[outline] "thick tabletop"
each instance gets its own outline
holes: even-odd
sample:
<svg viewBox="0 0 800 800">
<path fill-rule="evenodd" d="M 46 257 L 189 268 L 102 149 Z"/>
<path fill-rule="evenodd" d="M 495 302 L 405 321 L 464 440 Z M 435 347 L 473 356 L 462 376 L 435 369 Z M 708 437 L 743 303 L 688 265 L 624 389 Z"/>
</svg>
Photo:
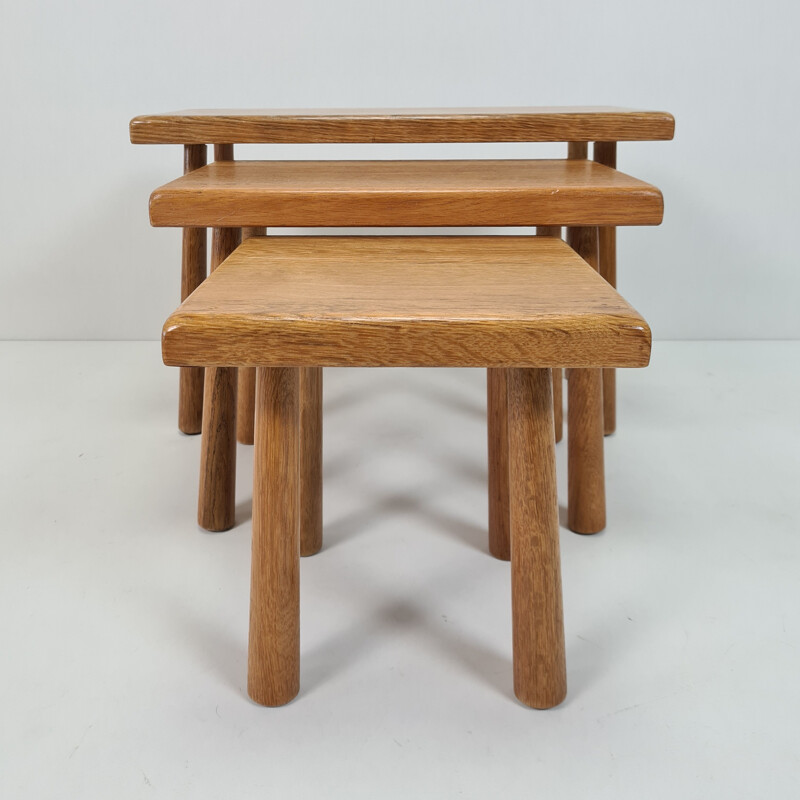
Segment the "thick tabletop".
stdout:
<svg viewBox="0 0 800 800">
<path fill-rule="evenodd" d="M 636 110 L 612 107 L 515 107 L 480 109 L 378 109 L 191 110 L 135 117 L 130 124 L 130 139 L 135 144 L 294 143 L 412 143 L 435 142 L 536 142 L 670 140 L 674 133 L 674 118 L 666 112 Z"/>
<path fill-rule="evenodd" d="M 455 237 L 272 237 L 250 238 L 210 275 L 164 324 L 162 345 L 165 364 L 185 366 L 427 366 L 538 367 L 645 366 L 650 358 L 650 331 L 645 321 L 596 272 L 562 241 L 547 237 L 503 236 Z"/>
<path fill-rule="evenodd" d="M 292 161 L 216 162 L 189 173 L 154 191 L 150 201 L 151 223 L 157 226 L 209 227 L 274 226 L 428 226 L 633 225 L 660 224 L 663 214 L 662 194 L 655 187 L 591 160 L 554 160 L 398 161 Z"/>
</svg>

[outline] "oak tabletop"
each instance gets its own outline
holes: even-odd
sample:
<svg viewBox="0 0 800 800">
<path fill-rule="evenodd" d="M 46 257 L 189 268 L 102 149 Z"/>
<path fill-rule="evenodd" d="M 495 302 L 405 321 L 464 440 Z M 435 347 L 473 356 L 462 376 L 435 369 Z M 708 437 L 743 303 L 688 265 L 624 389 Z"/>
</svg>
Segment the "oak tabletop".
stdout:
<svg viewBox="0 0 800 800">
<path fill-rule="evenodd" d="M 269 236 L 249 238 L 201 284 L 165 323 L 162 340 L 164 363 L 183 366 L 436 366 L 537 367 L 645 366 L 650 358 L 650 331 L 644 319 L 567 244 L 555 238 L 526 236 L 369 236 L 297 237 Z"/>
<path fill-rule="evenodd" d="M 439 108 L 435 109 L 198 109 L 137 116 L 130 123 L 130 139 L 136 144 L 309 143 L 419 143 L 450 142 L 536 142 L 668 140 L 674 136 L 674 118 L 667 112 L 600 106 L 570 107 Z"/>
<path fill-rule="evenodd" d="M 550 160 L 342 161 L 293 161 L 215 162 L 193 171 L 155 190 L 151 195 L 150 213 L 152 225 L 181 227 L 262 226 L 272 227 L 604 225 L 653 225 L 662 222 L 664 199 L 657 188 L 592 160 Z"/>
</svg>

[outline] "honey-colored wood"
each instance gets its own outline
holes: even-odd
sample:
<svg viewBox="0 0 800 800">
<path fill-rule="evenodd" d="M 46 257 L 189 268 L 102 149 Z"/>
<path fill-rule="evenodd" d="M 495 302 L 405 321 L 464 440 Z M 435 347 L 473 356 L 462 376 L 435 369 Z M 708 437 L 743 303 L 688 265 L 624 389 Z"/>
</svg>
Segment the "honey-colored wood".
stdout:
<svg viewBox="0 0 800 800">
<path fill-rule="evenodd" d="M 178 423 L 179 430 L 187 435 L 200 434 L 202 427 L 202 416 L 204 369 L 196 367 L 180 368 Z M 181 301 L 185 300 L 192 291 L 205 279 L 207 270 L 207 234 L 204 228 L 189 227 L 183 229 L 181 281 Z M 206 165 L 207 155 L 205 143 L 184 146 L 184 174 L 188 173 Z"/>
<path fill-rule="evenodd" d="M 568 526 L 574 532 L 586 534 L 595 533 L 603 529 L 606 523 L 603 438 L 602 374 L 601 369 L 570 369 L 568 379 Z M 568 242 L 575 250 L 595 271 L 598 265 L 597 228 L 571 228 L 568 232 Z"/>
<path fill-rule="evenodd" d="M 617 285 L 616 266 L 616 228 L 608 226 L 600 227 L 598 236 L 599 268 L 600 273 L 615 289 Z M 616 429 L 616 377 L 614 368 L 605 368 L 603 372 L 603 393 L 604 427 L 605 435 L 611 435 Z M 616 169 L 616 142 L 596 142 L 594 146 L 594 161 Z"/>
<path fill-rule="evenodd" d="M 205 370 L 203 413 L 203 429 L 198 506 L 198 523 L 202 528 L 212 531 L 229 530 L 235 523 L 236 424 L 237 370 L 226 366 L 212 366 Z M 213 273 L 217 268 L 238 245 L 240 236 L 239 228 L 222 228 L 213 230 L 211 268 Z"/>
<path fill-rule="evenodd" d="M 559 545 L 559 534 L 553 429 L 551 374 L 548 369 L 509 369 L 508 374 L 508 413 L 510 489 L 511 563 L 514 691 L 520 701 L 533 708 L 550 708 L 560 703 L 566 696 L 566 669 Z"/>
<path fill-rule="evenodd" d="M 649 360 L 650 334 L 646 322 L 564 242 L 548 237 L 515 236 L 443 237 L 290 237 L 269 236 L 248 239 L 165 323 L 162 340 L 165 363 L 172 365 L 257 366 L 568 366 L 645 366 Z"/>
<path fill-rule="evenodd" d="M 305 367 L 300 370 L 300 528 L 300 548 L 301 556 L 315 555 L 322 548 L 323 540 L 322 509 L 322 369 L 317 367 Z"/>
<path fill-rule="evenodd" d="M 157 226 L 393 226 L 659 225 L 663 215 L 663 197 L 657 188 L 591 160 L 351 161 L 256 161 L 216 162 L 154 190 L 150 200 L 150 219 Z"/>
<path fill-rule="evenodd" d="M 235 483 L 236 461 L 235 417 L 236 399 L 236 370 L 231 368 L 212 367 L 205 370 L 205 385 L 203 409 L 203 429 L 198 507 L 198 525 L 208 531 L 223 531 L 232 528 L 235 523 Z"/>
<path fill-rule="evenodd" d="M 299 690 L 300 627 L 299 606 L 299 434 L 299 370 L 288 368 L 258 369 L 256 399 L 256 428 L 254 454 L 253 519 L 249 647 L 248 656 L 248 694 L 257 703 L 268 706 L 283 705 L 295 697 Z"/>
<path fill-rule="evenodd" d="M 234 160 L 234 145 L 229 142 L 227 143 L 218 143 L 214 144 L 214 162 L 230 162 Z"/>
<path fill-rule="evenodd" d="M 554 417 L 555 441 L 560 442 L 563 437 L 563 374 L 561 368 L 552 368 L 553 401 Z M 560 226 L 539 226 L 536 232 L 538 236 L 547 236 L 560 239 L 562 234 Z"/>
<path fill-rule="evenodd" d="M 588 158 L 588 144 L 584 141 L 570 141 L 568 144 L 568 160 L 584 160 Z"/>
<path fill-rule="evenodd" d="M 250 445 L 254 443 L 255 390 L 255 368 L 245 367 L 238 370 L 237 414 L 237 441 L 242 444 Z M 255 236 L 266 236 L 266 227 L 243 227 L 241 234 L 242 241 Z"/>
<path fill-rule="evenodd" d="M 440 142 L 587 141 L 669 140 L 674 135 L 674 119 L 669 113 L 609 107 L 519 107 L 515 108 L 373 109 L 356 109 L 190 110 L 135 117 L 130 124 L 130 138 L 134 144 L 235 142 L 240 143 L 402 143 Z"/>
<path fill-rule="evenodd" d="M 255 367 L 243 367 L 238 369 L 237 410 L 237 418 L 236 437 L 238 442 L 245 445 L 253 445 L 254 438 Z"/>
<path fill-rule="evenodd" d="M 509 488 L 508 436 L 507 370 L 502 368 L 489 368 L 487 372 L 488 465 L 488 515 L 489 548 L 491 555 L 502 560 L 509 560 L 511 556 L 510 541 Z"/>
</svg>

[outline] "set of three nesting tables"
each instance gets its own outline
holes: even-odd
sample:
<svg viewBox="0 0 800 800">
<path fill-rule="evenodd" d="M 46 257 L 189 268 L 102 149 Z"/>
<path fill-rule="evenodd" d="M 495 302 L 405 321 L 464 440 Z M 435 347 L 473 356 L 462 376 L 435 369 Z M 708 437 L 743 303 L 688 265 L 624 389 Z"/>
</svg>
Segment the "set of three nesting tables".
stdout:
<svg viewBox="0 0 800 800">
<path fill-rule="evenodd" d="M 129 125 L 133 143 L 184 145 L 184 176 L 154 191 L 149 204 L 152 225 L 183 228 L 182 305 L 165 323 L 162 339 L 164 363 L 180 366 L 179 429 L 203 435 L 198 520 L 203 528 L 222 531 L 234 525 L 236 442 L 254 443 L 253 534 L 248 693 L 263 705 L 283 705 L 299 692 L 299 560 L 322 547 L 322 368 L 337 366 L 466 366 L 487 368 L 489 467 L 489 549 L 496 557 L 511 560 L 514 689 L 521 702 L 540 709 L 558 705 L 566 695 L 566 682 L 554 448 L 562 433 L 562 370 L 568 370 L 568 526 L 578 533 L 594 533 L 605 527 L 603 437 L 616 426 L 614 368 L 646 366 L 651 350 L 647 322 L 616 293 L 616 226 L 660 224 L 664 206 L 658 189 L 615 170 L 617 141 L 672 139 L 675 125 L 671 114 L 610 108 L 511 108 L 505 109 L 338 111 L 193 111 L 137 117 Z M 455 143 L 460 142 L 567 142 L 566 160 L 235 161 L 233 145 L 243 143 Z M 535 226 L 537 236 L 267 236 L 267 227 L 464 227 Z M 207 278 L 207 228 L 212 228 L 211 273 Z M 214 145 L 214 162 L 207 163 L 208 144 Z"/>
</svg>

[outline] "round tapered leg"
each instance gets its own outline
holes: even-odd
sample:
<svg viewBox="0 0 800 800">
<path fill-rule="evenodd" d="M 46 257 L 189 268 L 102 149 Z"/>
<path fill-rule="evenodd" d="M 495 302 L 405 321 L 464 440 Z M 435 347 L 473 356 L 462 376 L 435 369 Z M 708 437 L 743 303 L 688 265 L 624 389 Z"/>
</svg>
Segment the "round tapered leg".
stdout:
<svg viewBox="0 0 800 800">
<path fill-rule="evenodd" d="M 254 441 L 255 367 L 239 367 L 238 372 L 237 413 L 237 441 L 242 444 L 252 445 Z M 241 233 L 242 242 L 254 236 L 262 236 L 266 234 L 266 227 L 243 227 Z"/>
<path fill-rule="evenodd" d="M 568 523 L 570 530 L 578 533 L 589 534 L 601 531 L 606 525 L 603 442 L 604 429 L 603 418 L 602 369 L 570 369 L 568 380 Z M 568 242 L 595 270 L 598 265 L 597 228 L 593 227 L 568 228 Z"/>
<path fill-rule="evenodd" d="M 235 525 L 236 422 L 237 384 L 236 368 L 214 367 L 205 369 L 205 386 L 203 406 L 203 437 L 201 451 L 200 484 L 198 502 L 198 523 L 202 528 L 212 531 L 224 531 Z M 211 265 L 213 270 L 235 249 L 239 242 L 240 232 L 238 228 L 215 228 L 213 232 Z"/>
<path fill-rule="evenodd" d="M 600 227 L 599 232 L 598 244 L 599 256 L 599 269 L 600 273 L 606 281 L 616 288 L 617 283 L 616 270 L 616 227 Z M 608 436 L 616 431 L 616 377 L 614 368 L 603 369 L 603 392 L 604 432 Z M 594 161 L 616 169 L 617 161 L 617 142 L 594 142 Z"/>
<path fill-rule="evenodd" d="M 600 273 L 612 286 L 616 287 L 616 228 L 610 227 L 600 227 L 598 233 L 598 253 Z M 602 370 L 603 376 L 603 403 L 604 431 L 605 435 L 613 434 L 616 429 L 616 371 L 612 368 L 605 368 Z"/>
<path fill-rule="evenodd" d="M 236 438 L 239 443 L 252 446 L 254 439 L 255 369 L 251 367 L 238 367 L 237 416 Z"/>
<path fill-rule="evenodd" d="M 248 694 L 257 703 L 268 706 L 288 704 L 299 692 L 299 555 L 299 370 L 295 368 L 259 368 L 256 383 L 256 424 L 254 454 L 253 518 L 250 624 L 248 659 Z"/>
<path fill-rule="evenodd" d="M 202 422 L 204 371 L 202 367 L 181 367 L 180 371 L 178 423 L 179 430 L 185 434 L 200 434 L 202 427 Z M 207 267 L 207 234 L 205 228 L 184 228 L 182 246 L 181 301 L 185 300 L 206 277 Z M 184 174 L 206 165 L 207 154 L 205 145 L 184 145 Z"/>
<path fill-rule="evenodd" d="M 568 375 L 568 526 L 573 532 L 585 534 L 597 533 L 605 527 L 606 519 L 604 477 L 602 382 L 602 369 L 571 369 Z"/>
<path fill-rule="evenodd" d="M 551 375 L 549 369 L 509 369 L 508 374 L 508 432 L 509 436 L 511 555 L 514 690 L 519 700 L 529 706 L 542 709 L 558 705 L 566 697 L 566 664 L 563 619 L 555 461 Z"/>
<path fill-rule="evenodd" d="M 300 373 L 300 550 L 302 556 L 315 555 L 322 547 L 323 539 L 322 510 L 322 368 L 301 368 Z"/>
<path fill-rule="evenodd" d="M 236 459 L 235 418 L 237 381 L 235 368 L 214 368 L 205 369 L 205 387 L 203 411 L 203 436 L 201 450 L 201 465 L 198 507 L 198 524 L 208 531 L 223 531 L 232 528 L 235 523 L 235 483 Z"/>
<path fill-rule="evenodd" d="M 553 400 L 555 441 L 560 442 L 563 437 L 563 376 L 561 368 L 552 368 Z M 562 234 L 560 226 L 539 226 L 536 230 L 536 235 L 552 237 L 561 239 Z"/>
<path fill-rule="evenodd" d="M 560 442 L 563 437 L 563 372 L 561 368 L 552 368 L 554 420 L 555 441 Z"/>
<path fill-rule="evenodd" d="M 491 554 L 500 560 L 509 560 L 511 556 L 510 546 L 508 494 L 509 490 L 508 440 L 507 415 L 507 370 L 498 368 L 489 368 L 487 373 L 488 460 L 489 549 Z"/>
</svg>

